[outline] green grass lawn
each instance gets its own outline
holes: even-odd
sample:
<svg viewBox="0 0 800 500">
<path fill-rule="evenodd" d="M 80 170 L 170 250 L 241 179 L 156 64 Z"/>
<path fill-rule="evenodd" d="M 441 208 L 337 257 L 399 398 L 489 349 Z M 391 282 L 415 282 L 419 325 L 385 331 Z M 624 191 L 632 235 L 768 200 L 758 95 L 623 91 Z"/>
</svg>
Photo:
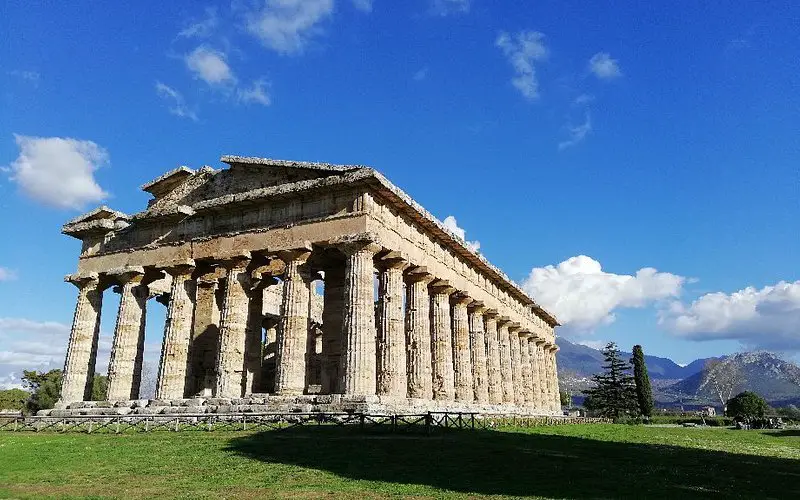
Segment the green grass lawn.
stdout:
<svg viewBox="0 0 800 500">
<path fill-rule="evenodd" d="M 0 498 L 66 497 L 172 497 L 195 498 L 283 497 L 377 498 L 394 496 L 417 497 L 536 496 L 550 498 L 800 498 L 800 431 L 738 431 L 723 429 L 666 428 L 616 425 L 572 425 L 556 427 L 520 428 L 497 431 L 455 431 L 428 436 L 361 433 L 354 429 L 319 427 L 255 433 L 190 431 L 114 435 L 110 434 L 0 433 Z"/>
</svg>

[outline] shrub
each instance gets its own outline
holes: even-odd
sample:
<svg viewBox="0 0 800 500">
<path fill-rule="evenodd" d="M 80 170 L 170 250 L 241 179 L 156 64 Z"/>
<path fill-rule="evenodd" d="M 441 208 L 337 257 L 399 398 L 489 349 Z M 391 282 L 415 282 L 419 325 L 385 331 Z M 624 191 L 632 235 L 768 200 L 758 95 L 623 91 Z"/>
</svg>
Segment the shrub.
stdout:
<svg viewBox="0 0 800 500">
<path fill-rule="evenodd" d="M 745 391 L 728 400 L 726 407 L 726 416 L 734 418 L 734 420 L 746 423 L 750 423 L 755 420 L 764 418 L 767 408 L 765 400 L 755 393 L 750 391 Z"/>
</svg>

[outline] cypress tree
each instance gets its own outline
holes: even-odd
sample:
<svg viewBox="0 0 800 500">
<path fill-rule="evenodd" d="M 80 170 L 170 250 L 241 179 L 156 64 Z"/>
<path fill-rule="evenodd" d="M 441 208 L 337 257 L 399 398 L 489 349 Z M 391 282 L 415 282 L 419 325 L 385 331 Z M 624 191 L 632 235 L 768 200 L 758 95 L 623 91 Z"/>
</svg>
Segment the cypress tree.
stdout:
<svg viewBox="0 0 800 500">
<path fill-rule="evenodd" d="M 619 350 L 614 342 L 609 342 L 603 350 L 604 360 L 604 373 L 594 375 L 592 379 L 595 384 L 594 388 L 582 391 L 591 399 L 592 405 L 602 417 L 618 418 L 627 414 L 637 414 L 637 405 L 635 384 L 633 378 L 629 373 L 630 364 L 622 359 Z"/>
<path fill-rule="evenodd" d="M 633 348 L 633 356 L 631 360 L 633 367 L 636 392 L 639 409 L 641 414 L 647 417 L 651 416 L 654 407 L 651 384 L 641 345 L 635 345 Z"/>
</svg>

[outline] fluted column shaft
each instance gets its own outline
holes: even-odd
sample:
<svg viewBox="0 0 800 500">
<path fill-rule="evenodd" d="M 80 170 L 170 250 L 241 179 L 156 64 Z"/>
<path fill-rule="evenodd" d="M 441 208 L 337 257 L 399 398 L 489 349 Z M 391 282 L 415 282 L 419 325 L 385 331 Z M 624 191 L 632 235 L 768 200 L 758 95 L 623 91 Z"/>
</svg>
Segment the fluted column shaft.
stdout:
<svg viewBox="0 0 800 500">
<path fill-rule="evenodd" d="M 172 282 L 166 320 L 155 395 L 155 399 L 179 399 L 185 397 L 189 359 L 189 352 L 193 320 L 193 299 L 195 291 L 195 284 L 190 280 L 194 266 L 181 266 L 166 270 L 172 275 Z"/>
<path fill-rule="evenodd" d="M 403 311 L 403 271 L 406 266 L 402 261 L 383 264 L 379 278 L 379 312 L 380 322 L 377 339 L 377 394 L 403 398 L 407 396 L 408 386 L 406 370 L 407 360 L 405 333 Z"/>
<path fill-rule="evenodd" d="M 365 242 L 350 243 L 341 247 L 346 256 L 345 273 L 345 296 L 343 326 L 345 345 L 345 352 L 343 358 L 343 393 L 350 395 L 375 395 L 377 386 L 376 361 L 376 334 L 374 304 L 374 254 L 381 248 L 373 243 Z"/>
<path fill-rule="evenodd" d="M 484 331 L 484 319 L 483 315 L 484 307 L 480 306 L 476 306 L 471 308 L 469 312 L 470 334 L 470 349 L 473 373 L 473 388 L 476 402 L 484 404 L 489 402 L 489 387 L 487 357 L 486 344 L 486 337 Z"/>
<path fill-rule="evenodd" d="M 66 356 L 62 382 L 60 401 L 65 404 L 91 399 L 92 385 L 94 376 L 102 305 L 102 291 L 99 287 L 99 279 L 96 276 L 82 279 L 68 277 L 67 280 L 74 284 L 79 290 Z"/>
<path fill-rule="evenodd" d="M 536 348 L 537 354 L 538 376 L 540 383 L 539 393 L 540 397 L 541 409 L 545 411 L 549 410 L 550 404 L 548 385 L 548 377 L 545 364 L 544 347 L 544 341 L 537 338 L 537 344 Z"/>
<path fill-rule="evenodd" d="M 308 350 L 310 283 L 310 274 L 305 263 L 312 253 L 307 249 L 281 254 L 281 258 L 287 263 L 283 282 L 282 315 L 279 326 L 276 353 L 275 393 L 281 395 L 300 395 L 305 391 L 306 354 Z"/>
<path fill-rule="evenodd" d="M 559 388 L 556 357 L 557 350 L 558 349 L 554 348 L 550 350 L 550 356 L 551 378 L 553 386 L 553 393 L 552 398 L 554 405 L 554 409 L 556 412 L 560 412 L 561 406 L 560 393 Z"/>
<path fill-rule="evenodd" d="M 502 381 L 503 399 L 503 403 L 514 403 L 515 399 L 514 392 L 511 345 L 510 341 L 508 323 L 503 323 L 498 326 L 498 332 L 500 352 L 500 360 Z"/>
<path fill-rule="evenodd" d="M 244 391 L 245 375 L 244 361 L 245 357 L 246 337 L 249 305 L 247 292 L 249 288 L 250 280 L 246 270 L 249 259 L 238 258 L 226 262 L 227 275 L 220 324 L 220 343 L 217 355 L 216 370 L 216 397 L 227 398 L 235 398 L 242 397 Z"/>
<path fill-rule="evenodd" d="M 522 365 L 521 358 L 521 344 L 519 334 L 519 328 L 509 328 L 509 339 L 512 361 L 512 376 L 514 395 L 514 400 L 515 404 L 520 405 L 524 404 L 524 386 Z"/>
<path fill-rule="evenodd" d="M 531 366 L 531 380 L 532 378 L 531 389 L 532 405 L 537 410 L 542 408 L 541 389 L 541 382 L 539 372 L 539 365 L 537 345 L 535 336 L 528 343 L 529 358 Z"/>
<path fill-rule="evenodd" d="M 522 370 L 523 394 L 524 403 L 531 406 L 533 403 L 533 387 L 532 389 L 533 380 L 532 367 L 528 347 L 529 339 L 528 341 L 529 332 L 519 332 L 520 344 L 520 354 Z"/>
<path fill-rule="evenodd" d="M 109 364 L 107 395 L 106 399 L 111 401 L 137 399 L 139 394 L 144 346 L 146 310 L 146 302 L 148 298 L 148 291 L 146 286 L 142 284 L 143 271 L 120 274 L 118 277 L 122 284 L 117 288 L 121 294 Z"/>
<path fill-rule="evenodd" d="M 503 392 L 500 345 L 498 337 L 496 314 L 487 314 L 485 317 L 485 333 L 487 354 L 488 380 L 488 386 L 489 402 L 493 404 L 499 404 L 503 402 Z"/>
<path fill-rule="evenodd" d="M 453 353 L 454 373 L 454 392 L 456 401 L 467 402 L 473 402 L 475 398 L 474 393 L 471 353 L 470 349 L 468 305 L 473 300 L 462 295 L 456 295 L 453 301 L 452 318 Z"/>
<path fill-rule="evenodd" d="M 450 304 L 449 296 L 454 290 L 448 287 L 432 287 L 431 294 L 432 376 L 432 390 L 434 399 L 449 401 L 454 399 L 454 380 Z"/>
<path fill-rule="evenodd" d="M 408 351 L 407 363 L 408 397 L 412 398 L 429 399 L 433 398 L 432 387 L 431 333 L 430 316 L 430 305 L 431 301 L 428 290 L 428 284 L 432 279 L 430 275 L 424 274 L 410 274 L 408 280 L 406 306 L 406 332 Z"/>
</svg>

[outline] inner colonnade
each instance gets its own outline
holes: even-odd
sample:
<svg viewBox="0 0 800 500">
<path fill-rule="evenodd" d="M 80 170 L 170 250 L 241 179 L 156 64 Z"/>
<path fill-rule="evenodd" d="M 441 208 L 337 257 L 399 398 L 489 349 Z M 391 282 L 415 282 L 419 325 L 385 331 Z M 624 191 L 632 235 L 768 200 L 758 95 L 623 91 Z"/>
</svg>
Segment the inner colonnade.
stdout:
<svg viewBox="0 0 800 500">
<path fill-rule="evenodd" d="M 365 186 L 350 179 L 335 188 L 308 190 L 308 182 L 322 177 L 327 181 L 371 169 L 224 156 L 231 168 L 224 171 L 177 169 L 143 188 L 155 196 L 145 213 L 128 216 L 103 207 L 70 222 L 63 231 L 84 241 L 78 272 L 67 277 L 79 290 L 65 364 L 61 407 L 89 400 L 96 363 L 103 295 L 111 288 L 120 295 L 108 372 L 107 401 L 137 400 L 140 396 L 146 311 L 149 300 L 154 298 L 168 307 L 154 399 L 163 401 L 193 398 L 245 398 L 260 394 L 265 400 L 340 395 L 339 400 L 391 403 L 391 407 L 461 408 L 553 414 L 560 410 L 553 331 L 556 321 L 500 273 L 384 178 Z M 222 234 L 215 227 L 219 208 L 195 225 L 212 193 L 254 193 L 252 185 L 240 187 L 255 174 L 267 188 L 283 186 L 284 193 L 303 194 L 303 200 L 286 214 L 294 222 L 288 227 L 265 224 L 262 218 L 274 218 L 278 196 L 256 196 L 255 230 L 246 223 L 251 203 L 224 207 L 237 221 Z M 311 218 L 304 207 L 322 192 L 345 198 L 344 209 L 330 215 L 323 199 Z M 178 217 L 153 213 L 163 199 L 178 207 Z M 404 217 L 401 208 L 411 209 L 425 219 Z M 416 236 L 429 245 L 406 245 Z M 396 228 L 401 220 L 412 229 Z"/>
</svg>

